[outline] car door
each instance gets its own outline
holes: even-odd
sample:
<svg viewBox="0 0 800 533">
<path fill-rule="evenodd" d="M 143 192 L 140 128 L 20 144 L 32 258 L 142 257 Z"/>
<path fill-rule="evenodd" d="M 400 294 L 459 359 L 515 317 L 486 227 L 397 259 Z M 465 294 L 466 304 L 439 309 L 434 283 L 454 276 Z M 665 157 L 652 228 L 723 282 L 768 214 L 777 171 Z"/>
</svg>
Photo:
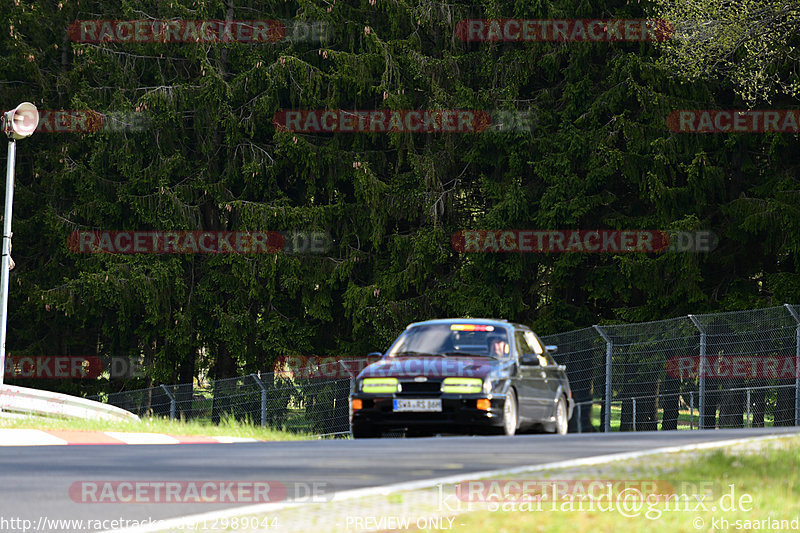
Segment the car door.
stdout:
<svg viewBox="0 0 800 533">
<path fill-rule="evenodd" d="M 536 351 L 530 345 L 525 331 L 515 330 L 515 343 L 520 359 L 520 372 L 521 376 L 519 396 L 520 404 L 520 416 L 527 420 L 540 421 L 549 416 L 548 401 L 552 403 L 552 396 L 546 380 L 547 374 L 543 366 L 532 364 L 523 364 L 522 360 L 525 354 L 536 356 Z"/>
<path fill-rule="evenodd" d="M 553 359 L 551 355 L 546 350 L 540 359 L 544 359 L 545 364 L 542 368 L 544 375 L 544 382 L 548 395 L 545 416 L 554 416 L 556 402 L 562 382 L 561 379 L 563 372 L 560 367 Z"/>
</svg>

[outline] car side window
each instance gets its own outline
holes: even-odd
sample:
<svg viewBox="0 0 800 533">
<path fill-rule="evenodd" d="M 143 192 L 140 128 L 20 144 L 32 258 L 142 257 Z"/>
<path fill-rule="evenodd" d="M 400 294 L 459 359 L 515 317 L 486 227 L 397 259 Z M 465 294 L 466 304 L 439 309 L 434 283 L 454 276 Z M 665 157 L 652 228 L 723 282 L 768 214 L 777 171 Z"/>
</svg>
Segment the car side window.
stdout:
<svg viewBox="0 0 800 533">
<path fill-rule="evenodd" d="M 526 339 L 524 333 L 520 331 L 515 331 L 515 338 L 517 351 L 519 355 L 534 353 L 533 349 L 531 348 Z"/>
<path fill-rule="evenodd" d="M 539 361 L 539 366 L 546 366 L 554 364 L 551 358 L 548 359 L 548 355 L 543 348 L 541 343 L 538 338 L 533 332 L 525 330 L 526 331 L 517 332 L 517 335 L 520 336 L 527 347 L 527 351 L 523 353 L 532 353 L 536 354 Z"/>
<path fill-rule="evenodd" d="M 525 330 L 523 333 L 529 345 L 533 348 L 532 353 L 539 355 L 543 354 L 544 350 L 541 343 L 536 335 L 531 331 Z"/>
</svg>

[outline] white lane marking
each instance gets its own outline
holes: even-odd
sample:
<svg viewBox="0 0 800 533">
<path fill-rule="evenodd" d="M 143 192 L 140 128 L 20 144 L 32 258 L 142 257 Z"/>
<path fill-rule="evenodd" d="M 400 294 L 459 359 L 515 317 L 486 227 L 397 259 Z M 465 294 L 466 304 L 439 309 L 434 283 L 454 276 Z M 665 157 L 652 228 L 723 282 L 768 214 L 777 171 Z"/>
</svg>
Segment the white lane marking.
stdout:
<svg viewBox="0 0 800 533">
<path fill-rule="evenodd" d="M 42 430 L 30 429 L 22 429 L 4 428 L 0 430 L 0 446 L 25 446 L 48 445 L 68 445 L 67 441 L 52 435 Z"/>
<path fill-rule="evenodd" d="M 477 472 L 409 482 L 337 492 L 330 501 L 334 502 L 361 498 L 378 494 L 387 495 L 396 492 L 432 488 L 442 484 L 455 484 L 465 481 L 483 478 L 489 478 L 553 469 L 595 465 L 614 461 L 638 458 L 650 455 L 717 448 L 757 441 L 778 439 L 799 435 L 788 431 L 784 434 L 733 439 L 659 448 L 634 452 L 627 452 L 554 462 L 540 465 L 531 465 L 499 470 Z M 157 524 L 148 524 L 101 532 L 102 533 L 153 533 L 168 529 L 186 529 L 188 524 L 224 520 L 236 516 L 259 514 L 269 514 L 279 510 L 305 505 L 305 503 L 283 502 L 259 504 L 159 521 Z"/>
<path fill-rule="evenodd" d="M 123 432 L 103 432 L 108 436 L 121 441 L 127 444 L 179 444 L 180 441 L 168 435 L 153 433 Z"/>
</svg>

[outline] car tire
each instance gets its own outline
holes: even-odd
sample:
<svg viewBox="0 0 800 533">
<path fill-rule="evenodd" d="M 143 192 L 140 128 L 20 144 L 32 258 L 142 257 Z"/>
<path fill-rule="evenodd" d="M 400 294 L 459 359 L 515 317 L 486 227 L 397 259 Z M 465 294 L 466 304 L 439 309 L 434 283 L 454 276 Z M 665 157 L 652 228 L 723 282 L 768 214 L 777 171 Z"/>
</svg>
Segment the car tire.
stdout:
<svg viewBox="0 0 800 533">
<path fill-rule="evenodd" d="M 382 434 L 373 427 L 368 425 L 362 424 L 353 425 L 351 429 L 353 439 L 375 438 L 379 438 Z"/>
<path fill-rule="evenodd" d="M 503 425 L 502 434 L 509 436 L 515 435 L 519 425 L 518 406 L 515 391 L 511 388 L 504 403 L 503 418 Z"/>
<path fill-rule="evenodd" d="M 563 435 L 567 434 L 568 430 L 567 403 L 562 395 L 557 402 L 555 412 L 555 418 L 556 420 L 553 426 L 553 432 L 557 434 Z"/>
</svg>

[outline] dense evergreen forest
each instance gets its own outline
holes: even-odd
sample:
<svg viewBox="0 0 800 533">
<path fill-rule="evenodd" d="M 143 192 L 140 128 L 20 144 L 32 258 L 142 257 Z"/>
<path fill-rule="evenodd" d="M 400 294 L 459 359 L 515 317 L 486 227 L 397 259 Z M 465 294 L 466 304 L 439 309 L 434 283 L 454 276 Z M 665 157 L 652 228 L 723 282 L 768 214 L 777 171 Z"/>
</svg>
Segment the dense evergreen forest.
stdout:
<svg viewBox="0 0 800 533">
<path fill-rule="evenodd" d="M 83 394 L 162 383 L 187 383 L 199 375 L 218 379 L 268 369 L 277 357 L 296 354 L 359 356 L 385 348 L 409 321 L 452 316 L 500 317 L 528 324 L 543 335 L 594 324 L 656 320 L 680 315 L 800 303 L 799 133 L 681 133 L 668 128 L 667 116 L 680 109 L 798 109 L 800 8 L 772 0 L 642 2 L 555 0 L 460 2 L 352 0 L 262 2 L 254 0 L 9 0 L 0 4 L 0 17 L 10 25 L 0 36 L 0 85 L 3 110 L 29 100 L 41 110 L 93 110 L 107 117 L 99 131 L 62 131 L 52 126 L 18 142 L 7 347 L 10 354 L 144 357 L 146 374 L 135 383 L 103 380 L 30 384 Z M 452 234 L 465 229 L 643 229 L 713 231 L 719 240 L 709 253 L 465 253 L 452 246 Z M 299 231 L 327 232 L 332 243 L 324 253 L 200 254 L 78 254 L 67 244 L 71 232 L 88 230 Z M 431 110 L 466 109 L 520 113 L 530 127 L 463 133 L 324 133 L 284 131 L 273 122 L 277 112 L 295 109 Z M 265 42 L 80 42 L 69 26 L 84 20 L 210 20 L 322 21 L 329 30 L 322 40 L 282 39 Z M 456 34 L 461 19 L 513 18 L 538 19 L 663 19 L 695 24 L 667 42 L 468 42 Z"/>
</svg>

